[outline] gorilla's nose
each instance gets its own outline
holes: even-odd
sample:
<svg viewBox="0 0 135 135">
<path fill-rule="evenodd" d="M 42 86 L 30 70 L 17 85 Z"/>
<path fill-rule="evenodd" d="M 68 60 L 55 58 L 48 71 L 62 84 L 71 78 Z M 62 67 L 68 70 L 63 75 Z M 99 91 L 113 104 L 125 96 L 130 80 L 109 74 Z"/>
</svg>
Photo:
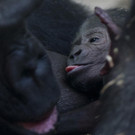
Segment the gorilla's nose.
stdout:
<svg viewBox="0 0 135 135">
<path fill-rule="evenodd" d="M 71 53 L 72 54 L 68 57 L 71 59 L 73 59 L 81 54 L 82 50 L 83 49 L 80 49 L 76 51 Z"/>
</svg>

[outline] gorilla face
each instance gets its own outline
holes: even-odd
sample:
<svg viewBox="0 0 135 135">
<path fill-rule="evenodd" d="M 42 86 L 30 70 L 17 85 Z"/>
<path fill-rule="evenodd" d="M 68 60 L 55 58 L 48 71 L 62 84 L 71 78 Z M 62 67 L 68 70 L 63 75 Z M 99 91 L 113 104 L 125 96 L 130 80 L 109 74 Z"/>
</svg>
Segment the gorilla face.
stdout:
<svg viewBox="0 0 135 135">
<path fill-rule="evenodd" d="M 0 109 L 0 135 L 8 135 L 12 134 L 17 135 L 27 135 L 44 134 L 49 132 L 54 129 L 54 126 L 57 121 L 57 110 L 55 106 L 59 98 L 60 94 L 59 89 L 52 71 L 50 62 L 43 47 L 35 37 L 31 35 L 25 27 L 24 20 L 25 20 L 25 16 L 29 14 L 36 5 L 42 1 L 36 0 L 29 1 L 25 0 L 14 0 L 14 2 L 6 0 L 1 2 L 0 3 L 4 8 L 0 9 L 0 17 L 1 15 L 0 22 L 0 60 Z"/>
<path fill-rule="evenodd" d="M 93 88 L 95 91 L 95 88 L 100 87 L 101 89 L 102 80 L 102 76 L 101 78 L 100 73 L 101 69 L 104 67 L 106 60 L 106 56 L 108 55 L 111 42 L 108 33 L 106 29 L 101 27 L 98 27 L 90 29 L 85 33 L 83 33 L 79 39 L 74 44 L 68 58 L 66 70 L 67 72 L 67 77 L 70 83 L 75 87 L 82 90 L 83 91 L 88 91 L 91 93 Z"/>
</svg>

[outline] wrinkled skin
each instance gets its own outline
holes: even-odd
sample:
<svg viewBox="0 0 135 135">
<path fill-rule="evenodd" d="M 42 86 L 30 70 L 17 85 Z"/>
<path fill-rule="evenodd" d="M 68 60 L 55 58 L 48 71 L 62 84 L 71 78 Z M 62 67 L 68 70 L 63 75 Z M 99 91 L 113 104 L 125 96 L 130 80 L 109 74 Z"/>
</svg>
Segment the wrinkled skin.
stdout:
<svg viewBox="0 0 135 135">
<path fill-rule="evenodd" d="M 92 29 L 90 29 L 84 33 L 82 35 L 79 40 L 78 40 L 73 43 L 73 45 L 72 49 L 68 58 L 68 62 L 67 63 L 68 67 L 73 66 L 79 66 L 67 73 L 68 80 L 70 80 L 70 82 L 73 86 L 78 88 L 78 90 L 86 91 L 87 92 L 92 96 L 98 94 L 102 86 L 102 77 L 100 73 L 102 69 L 105 65 L 106 60 L 106 56 L 108 55 L 111 44 L 111 41 L 108 33 L 106 29 L 101 27 L 97 27 Z M 97 85 L 98 83 L 98 87 Z"/>
</svg>

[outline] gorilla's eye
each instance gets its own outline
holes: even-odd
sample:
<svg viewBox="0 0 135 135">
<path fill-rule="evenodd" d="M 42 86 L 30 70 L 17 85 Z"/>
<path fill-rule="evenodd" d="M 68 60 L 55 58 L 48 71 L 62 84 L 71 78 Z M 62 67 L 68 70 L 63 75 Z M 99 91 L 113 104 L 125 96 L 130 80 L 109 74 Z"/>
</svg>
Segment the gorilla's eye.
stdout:
<svg viewBox="0 0 135 135">
<path fill-rule="evenodd" d="M 100 39 L 98 37 L 94 37 L 92 38 L 91 38 L 89 42 L 92 43 L 98 41 Z"/>
</svg>

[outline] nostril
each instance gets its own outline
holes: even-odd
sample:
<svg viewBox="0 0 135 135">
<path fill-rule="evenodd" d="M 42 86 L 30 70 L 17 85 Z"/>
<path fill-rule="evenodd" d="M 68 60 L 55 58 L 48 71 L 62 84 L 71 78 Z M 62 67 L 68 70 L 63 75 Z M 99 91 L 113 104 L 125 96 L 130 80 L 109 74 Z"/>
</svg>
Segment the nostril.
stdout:
<svg viewBox="0 0 135 135">
<path fill-rule="evenodd" d="M 79 54 L 83 51 L 81 49 L 77 51 L 74 55 L 76 56 L 81 55 Z"/>
<path fill-rule="evenodd" d="M 75 57 L 72 55 L 70 55 L 69 58 L 72 59 Z"/>
</svg>

